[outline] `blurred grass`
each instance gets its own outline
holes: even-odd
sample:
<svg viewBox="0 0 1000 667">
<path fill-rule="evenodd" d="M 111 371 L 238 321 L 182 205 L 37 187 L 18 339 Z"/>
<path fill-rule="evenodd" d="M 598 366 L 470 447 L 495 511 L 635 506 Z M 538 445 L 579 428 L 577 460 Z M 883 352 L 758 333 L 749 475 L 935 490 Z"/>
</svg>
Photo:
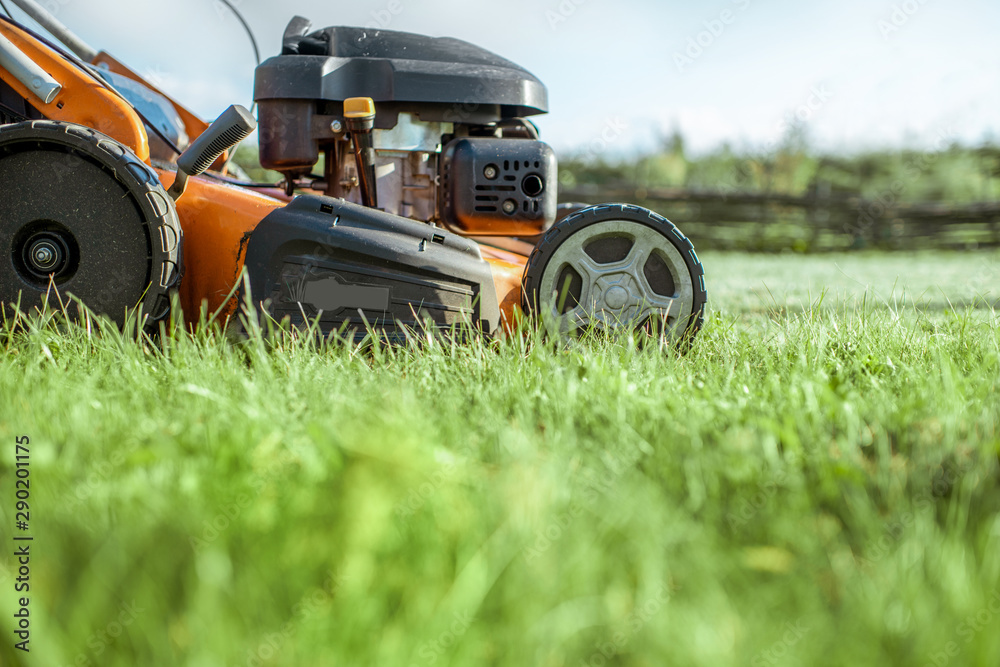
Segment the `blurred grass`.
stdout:
<svg viewBox="0 0 1000 667">
<path fill-rule="evenodd" d="M 996 664 L 1000 654 L 1000 479 L 1000 321 L 996 312 L 999 254 L 768 256 L 705 253 L 712 312 L 693 349 L 685 355 L 603 339 L 547 347 L 534 338 L 370 351 L 342 346 L 317 352 L 302 342 L 232 344 L 215 332 L 145 343 L 46 322 L 0 335 L 0 486 L 3 490 L 1 538 L 12 545 L 14 436 L 32 437 L 32 642 L 29 656 L 13 652 L 13 549 L 0 556 L 0 659 L 4 665 L 551 665 Z"/>
<path fill-rule="evenodd" d="M 600 154 L 565 155 L 560 161 L 560 186 L 571 189 L 584 186 L 625 187 L 635 190 L 663 188 L 749 193 L 775 193 L 798 196 L 816 192 L 826 196 L 849 196 L 894 203 L 936 202 L 954 204 L 995 201 L 1000 194 L 1000 145 L 989 137 L 978 145 L 965 145 L 955 141 L 953 129 L 941 128 L 929 146 L 905 148 L 901 150 L 877 149 L 851 152 L 823 150 L 811 144 L 808 125 L 792 123 L 778 142 L 766 147 L 722 145 L 710 151 L 694 153 L 687 149 L 685 137 L 678 132 L 662 139 L 659 146 L 643 154 L 621 159 L 608 159 Z"/>
</svg>

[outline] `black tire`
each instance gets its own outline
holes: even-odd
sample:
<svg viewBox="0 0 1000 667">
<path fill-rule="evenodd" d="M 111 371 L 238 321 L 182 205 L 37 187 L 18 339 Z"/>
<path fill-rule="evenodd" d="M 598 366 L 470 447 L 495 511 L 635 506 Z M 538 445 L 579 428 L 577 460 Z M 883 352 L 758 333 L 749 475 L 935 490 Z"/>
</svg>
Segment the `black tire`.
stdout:
<svg viewBox="0 0 1000 667">
<path fill-rule="evenodd" d="M 556 218 L 554 224 L 557 224 L 567 217 L 584 209 L 591 207 L 591 205 L 589 204 L 578 202 L 567 202 L 558 204 Z"/>
<path fill-rule="evenodd" d="M 547 232 L 529 257 L 524 280 L 524 308 L 531 313 L 548 312 L 565 319 L 560 329 L 578 330 L 595 323 L 605 328 L 634 327 L 669 329 L 672 338 L 690 340 L 702 326 L 707 297 L 703 267 L 690 241 L 669 220 L 646 208 L 623 204 L 600 204 L 572 213 Z M 662 307 L 651 307 L 645 298 L 648 294 L 652 303 L 666 304 Z M 619 288 L 616 298 L 612 303 L 612 290 Z M 574 266 L 573 256 L 583 261 Z M 646 253 L 645 244 L 655 240 Z M 682 305 L 670 315 L 678 302 Z M 589 277 L 583 274 L 594 269 Z"/>
<path fill-rule="evenodd" d="M 578 202 L 570 202 L 566 203 L 562 203 L 558 205 L 555 219 L 552 225 L 536 235 L 528 236 L 514 237 L 518 240 L 535 245 L 541 241 L 544 236 L 549 230 L 567 217 L 579 211 L 590 207 L 592 205 Z"/>
<path fill-rule="evenodd" d="M 49 293 L 50 277 L 73 315 L 78 315 L 67 295 L 74 295 L 90 309 L 124 326 L 127 312 L 141 308 L 143 329 L 153 332 L 170 311 L 170 293 L 178 288 L 182 274 L 182 233 L 174 203 L 160 183 L 156 174 L 125 146 L 88 127 L 63 122 L 31 121 L 0 126 L 0 300 L 8 314 L 16 303 L 25 312 L 41 306 L 47 297 L 49 307 L 60 306 L 55 294 Z"/>
</svg>

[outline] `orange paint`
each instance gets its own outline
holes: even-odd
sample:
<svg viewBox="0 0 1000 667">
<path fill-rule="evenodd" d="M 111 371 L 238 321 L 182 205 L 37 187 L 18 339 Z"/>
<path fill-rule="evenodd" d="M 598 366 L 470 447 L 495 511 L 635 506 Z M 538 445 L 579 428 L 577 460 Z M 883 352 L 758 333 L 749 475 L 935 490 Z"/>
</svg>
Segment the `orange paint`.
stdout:
<svg viewBox="0 0 1000 667">
<path fill-rule="evenodd" d="M 62 89 L 51 103 L 45 104 L 5 70 L 0 69 L 0 78 L 46 117 L 53 120 L 72 122 L 90 127 L 109 136 L 127 146 L 144 162 L 149 163 L 149 149 L 148 140 L 142 121 L 128 103 L 78 67 L 44 44 L 37 41 L 19 28 L 7 22 L 0 22 L 0 32 L 27 56 L 62 85 Z"/>
<path fill-rule="evenodd" d="M 189 322 L 195 320 L 204 302 L 210 315 L 221 308 L 221 316 L 233 315 L 237 306 L 235 298 L 226 299 L 237 284 L 243 268 L 245 245 L 248 235 L 267 214 L 286 205 L 281 202 L 245 189 L 199 177 L 191 177 L 188 182 L 186 193 L 177 201 L 177 209 L 184 235 L 184 256 L 185 274 L 181 284 L 180 299 L 183 310 Z M 172 185 L 175 173 L 156 169 L 165 189 Z"/>
<path fill-rule="evenodd" d="M 500 306 L 502 327 L 508 331 L 512 331 L 515 322 L 520 313 L 523 289 L 522 278 L 525 268 L 524 264 L 516 264 L 489 256 L 484 246 L 483 250 L 484 258 L 490 264 L 497 296 Z"/>
</svg>

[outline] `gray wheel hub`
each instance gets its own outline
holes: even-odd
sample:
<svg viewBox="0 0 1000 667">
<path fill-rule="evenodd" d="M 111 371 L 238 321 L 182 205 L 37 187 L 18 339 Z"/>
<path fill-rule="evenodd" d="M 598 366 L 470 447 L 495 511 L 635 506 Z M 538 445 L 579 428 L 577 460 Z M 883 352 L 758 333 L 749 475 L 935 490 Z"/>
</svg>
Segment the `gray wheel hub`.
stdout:
<svg viewBox="0 0 1000 667">
<path fill-rule="evenodd" d="M 605 329 L 634 328 L 654 319 L 663 330 L 672 329 L 680 322 L 687 322 L 693 311 L 694 291 L 689 272 L 682 256 L 668 238 L 649 226 L 628 220 L 606 220 L 582 228 L 567 239 L 557 248 L 541 276 L 539 294 L 551 298 L 549 311 L 558 319 L 560 330 L 570 330 L 587 326 L 591 322 Z M 579 296 L 567 294 L 566 268 L 579 276 Z M 600 257 L 601 246 L 622 248 L 631 243 L 623 258 Z M 648 269 L 651 265 L 669 271 L 669 276 L 651 282 Z"/>
</svg>

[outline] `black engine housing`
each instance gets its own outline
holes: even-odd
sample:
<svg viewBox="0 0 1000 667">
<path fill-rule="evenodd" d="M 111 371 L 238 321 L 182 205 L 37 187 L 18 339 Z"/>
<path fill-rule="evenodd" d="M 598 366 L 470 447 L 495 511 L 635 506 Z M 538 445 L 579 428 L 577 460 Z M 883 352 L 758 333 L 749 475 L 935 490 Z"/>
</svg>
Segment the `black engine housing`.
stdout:
<svg viewBox="0 0 1000 667">
<path fill-rule="evenodd" d="M 554 151 L 546 143 L 524 139 L 515 140 L 478 137 L 453 139 L 443 150 L 441 169 L 441 199 L 442 217 L 449 225 L 459 230 L 482 234 L 487 231 L 492 235 L 527 235 L 544 232 L 555 221 L 557 205 L 557 165 Z"/>
<path fill-rule="evenodd" d="M 404 339 L 409 330 L 423 329 L 429 321 L 433 328 L 443 330 L 466 323 L 490 335 L 499 327 L 500 313 L 491 270 L 476 243 L 441 229 L 336 199 L 309 195 L 297 197 L 287 206 L 268 214 L 254 231 L 247 246 L 245 262 L 253 301 L 262 312 L 279 321 L 287 317 L 294 326 L 310 325 L 318 316 L 321 332 L 341 331 L 363 339 L 368 324 L 390 340 Z"/>
<path fill-rule="evenodd" d="M 256 68 L 254 99 L 259 106 L 259 140 L 261 164 L 266 168 L 291 173 L 306 173 L 317 162 L 321 145 L 337 139 L 330 126 L 333 121 L 343 121 L 343 100 L 355 97 L 372 97 L 378 109 L 374 129 L 393 129 L 401 112 L 416 114 L 421 121 L 479 125 L 544 113 L 549 109 L 546 87 L 528 71 L 489 51 L 457 39 L 431 37 L 409 33 L 349 27 L 331 27 L 305 34 L 309 22 L 296 16 L 285 31 L 282 54 L 265 61 Z"/>
<path fill-rule="evenodd" d="M 404 103 L 408 110 L 429 114 L 424 120 L 456 121 L 447 114 L 452 105 L 478 105 L 485 121 L 539 114 L 548 111 L 546 87 L 527 70 L 491 52 L 464 41 L 452 38 L 437 38 L 411 33 L 351 27 L 329 27 L 304 35 L 286 34 L 281 55 L 268 59 L 256 69 L 255 100 L 261 103 L 276 99 L 304 99 L 340 102 L 351 97 L 370 97 L 377 103 Z"/>
</svg>

